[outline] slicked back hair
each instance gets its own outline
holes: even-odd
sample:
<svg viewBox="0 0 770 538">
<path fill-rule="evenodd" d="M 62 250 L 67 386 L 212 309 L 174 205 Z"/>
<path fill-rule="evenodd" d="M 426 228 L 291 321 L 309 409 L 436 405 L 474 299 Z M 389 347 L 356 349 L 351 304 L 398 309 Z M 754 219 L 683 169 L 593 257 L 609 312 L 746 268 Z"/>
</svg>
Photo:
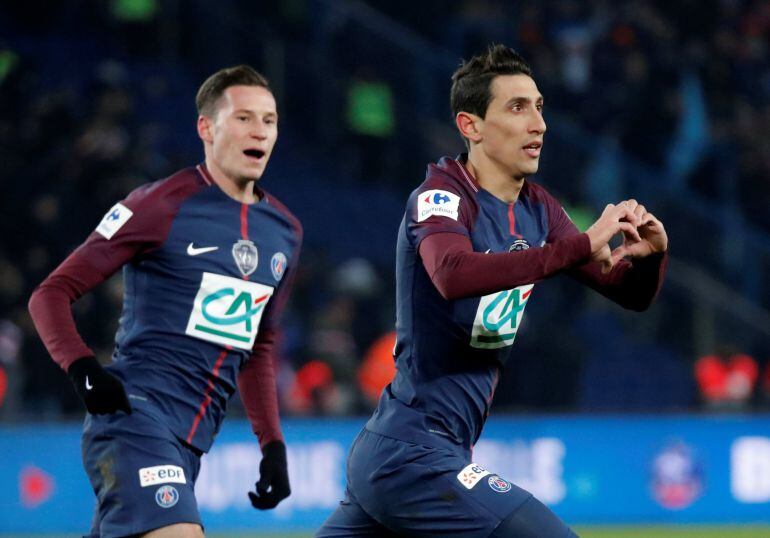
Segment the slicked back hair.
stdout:
<svg viewBox="0 0 770 538">
<path fill-rule="evenodd" d="M 522 56 L 512 49 L 500 44 L 490 46 L 485 53 L 474 56 L 469 61 L 464 61 L 452 75 L 452 85 L 450 95 L 450 103 L 454 117 L 460 112 L 468 112 L 484 118 L 492 96 L 491 86 L 494 78 L 500 75 L 512 75 L 521 74 L 532 76 L 531 69 Z"/>
<path fill-rule="evenodd" d="M 196 96 L 196 103 L 198 114 L 212 117 L 216 114 L 217 103 L 227 88 L 234 86 L 252 86 L 263 87 L 272 93 L 268 80 L 263 75 L 247 65 L 241 65 L 224 68 L 211 75 L 200 87 Z"/>
</svg>

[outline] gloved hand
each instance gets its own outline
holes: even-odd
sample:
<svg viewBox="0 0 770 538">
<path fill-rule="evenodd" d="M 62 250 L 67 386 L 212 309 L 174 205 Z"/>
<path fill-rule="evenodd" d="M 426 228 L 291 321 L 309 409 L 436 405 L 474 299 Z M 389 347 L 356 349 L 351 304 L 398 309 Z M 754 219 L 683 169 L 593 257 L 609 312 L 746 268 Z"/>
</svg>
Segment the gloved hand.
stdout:
<svg viewBox="0 0 770 538">
<path fill-rule="evenodd" d="M 281 441 L 271 441 L 262 448 L 263 457 L 260 463 L 260 477 L 256 485 L 256 493 L 249 490 L 248 495 L 253 506 L 259 510 L 272 509 L 282 500 L 290 496 L 290 488 L 287 468 L 286 449 L 285 444 Z"/>
<path fill-rule="evenodd" d="M 122 382 L 104 369 L 94 357 L 84 357 L 73 362 L 69 367 L 67 373 L 81 399 L 84 403 L 89 413 L 94 414 L 110 414 L 120 410 L 131 413 L 131 408 Z"/>
</svg>

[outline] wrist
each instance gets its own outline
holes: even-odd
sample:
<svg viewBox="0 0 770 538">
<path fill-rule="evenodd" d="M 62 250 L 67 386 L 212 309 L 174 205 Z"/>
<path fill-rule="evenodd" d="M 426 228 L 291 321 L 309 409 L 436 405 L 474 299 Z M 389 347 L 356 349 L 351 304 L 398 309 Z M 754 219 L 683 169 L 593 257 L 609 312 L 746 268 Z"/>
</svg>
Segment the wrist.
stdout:
<svg viewBox="0 0 770 538">
<path fill-rule="evenodd" d="M 87 356 L 74 360 L 69 366 L 67 370 L 68 376 L 72 378 L 81 378 L 91 372 L 102 369 L 101 365 L 94 356 Z"/>
</svg>

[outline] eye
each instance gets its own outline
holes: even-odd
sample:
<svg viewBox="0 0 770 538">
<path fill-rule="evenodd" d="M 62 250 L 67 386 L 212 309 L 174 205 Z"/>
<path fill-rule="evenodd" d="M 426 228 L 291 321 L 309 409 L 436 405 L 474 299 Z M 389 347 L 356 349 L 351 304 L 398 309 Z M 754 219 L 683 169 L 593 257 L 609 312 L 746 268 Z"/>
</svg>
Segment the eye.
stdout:
<svg viewBox="0 0 770 538">
<path fill-rule="evenodd" d="M 237 119 L 242 122 L 246 122 L 249 121 L 249 117 L 246 115 L 239 115 L 241 116 L 237 116 Z"/>
<path fill-rule="evenodd" d="M 519 112 L 523 110 L 521 103 L 515 103 L 511 106 L 511 110 L 517 112 Z"/>
<path fill-rule="evenodd" d="M 540 103 L 536 105 L 536 107 L 538 111 L 542 111 L 543 109 L 543 103 Z"/>
</svg>

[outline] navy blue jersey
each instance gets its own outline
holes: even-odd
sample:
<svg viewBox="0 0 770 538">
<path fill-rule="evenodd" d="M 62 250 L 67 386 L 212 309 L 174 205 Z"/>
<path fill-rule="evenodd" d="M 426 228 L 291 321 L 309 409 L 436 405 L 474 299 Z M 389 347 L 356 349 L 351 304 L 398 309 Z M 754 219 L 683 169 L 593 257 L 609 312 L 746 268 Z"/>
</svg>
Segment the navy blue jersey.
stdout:
<svg viewBox="0 0 770 538">
<path fill-rule="evenodd" d="M 526 180 L 515 203 L 505 203 L 479 187 L 460 160 L 445 157 L 438 164 L 429 166 L 426 180 L 410 195 L 398 237 L 396 263 L 397 295 L 397 342 L 394 350 L 397 372 L 393 381 L 383 392 L 377 409 L 366 426 L 368 430 L 401 440 L 433 447 L 447 447 L 468 452 L 478 439 L 489 410 L 501 368 L 510 357 L 514 341 L 535 283 L 552 273 L 553 268 L 544 271 L 537 255 L 541 252 L 545 256 L 550 244 L 571 239 L 585 239 L 581 264 L 588 262 L 588 239 L 573 237 L 580 234 L 560 205 L 544 188 Z M 445 300 L 427 273 L 419 254 L 420 242 L 435 233 L 461 234 L 469 238 L 476 253 L 506 253 L 531 265 L 523 269 L 524 278 L 517 277 L 517 285 L 481 296 Z M 576 277 L 616 300 L 639 279 L 631 278 L 633 265 L 624 261 L 610 276 L 602 277 L 597 267 L 575 267 L 575 258 L 565 258 L 562 269 L 572 271 Z M 659 287 L 655 276 L 643 292 L 650 301 Z M 656 276 L 661 261 L 654 262 Z M 485 275 L 469 275 L 482 280 Z"/>
<path fill-rule="evenodd" d="M 45 294 L 74 287 L 71 298 L 81 295 L 123 266 L 125 294 L 112 364 L 106 368 L 123 381 L 131 404 L 167 425 L 175 436 L 202 451 L 209 449 L 224 417 L 228 399 L 235 391 L 239 372 L 251 358 L 260 334 L 274 329 L 296 267 L 302 233 L 298 220 L 270 194 L 260 190 L 260 201 L 246 205 L 227 196 L 208 175 L 204 166 L 186 169 L 166 179 L 140 187 L 108 211 L 94 233 L 40 286 Z M 40 331 L 54 359 L 65 367 L 78 358 L 92 354 L 72 327 L 46 327 L 46 321 L 36 316 Z"/>
</svg>

